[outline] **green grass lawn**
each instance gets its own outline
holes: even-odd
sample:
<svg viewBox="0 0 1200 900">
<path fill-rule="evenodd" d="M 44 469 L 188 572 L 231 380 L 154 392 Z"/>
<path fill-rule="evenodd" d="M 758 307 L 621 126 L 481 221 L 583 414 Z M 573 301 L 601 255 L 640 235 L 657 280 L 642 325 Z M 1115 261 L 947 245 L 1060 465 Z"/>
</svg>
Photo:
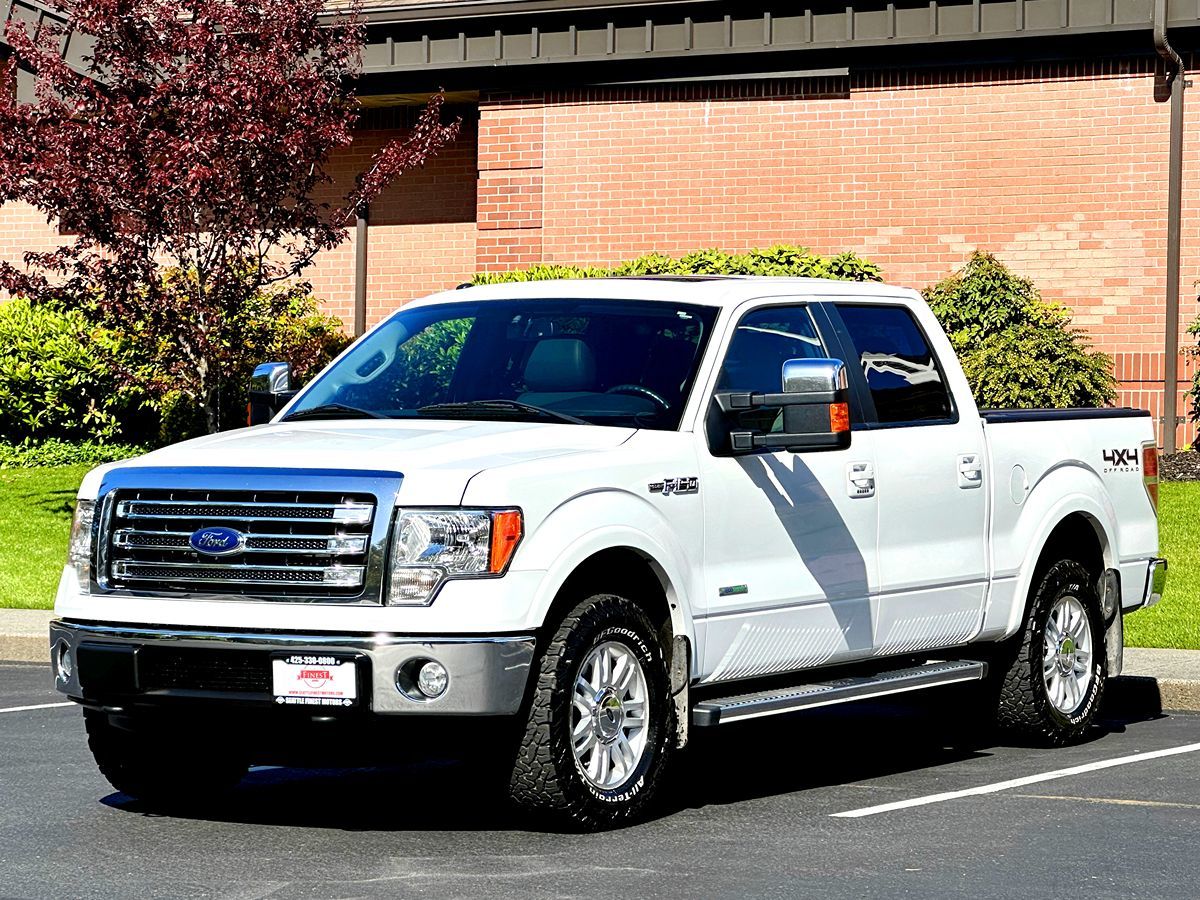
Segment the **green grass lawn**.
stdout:
<svg viewBox="0 0 1200 900">
<path fill-rule="evenodd" d="M 1129 646 L 1187 649 L 1200 649 L 1200 482 L 1178 482 L 1160 484 L 1160 528 L 1161 554 L 1169 560 L 1167 589 L 1161 602 L 1154 607 L 1131 614 L 1125 619 L 1126 641 Z"/>
<path fill-rule="evenodd" d="M 76 491 L 89 466 L 0 470 L 0 607 L 35 608 L 51 608 L 64 562 Z"/>
<path fill-rule="evenodd" d="M 88 466 L 0 470 L 0 607 L 51 608 L 64 559 L 76 489 Z M 1200 482 L 1161 484 L 1160 521 L 1163 553 L 1170 561 L 1168 588 L 1163 601 L 1156 607 L 1132 614 L 1126 620 L 1126 640 L 1132 646 L 1200 649 Z"/>
</svg>

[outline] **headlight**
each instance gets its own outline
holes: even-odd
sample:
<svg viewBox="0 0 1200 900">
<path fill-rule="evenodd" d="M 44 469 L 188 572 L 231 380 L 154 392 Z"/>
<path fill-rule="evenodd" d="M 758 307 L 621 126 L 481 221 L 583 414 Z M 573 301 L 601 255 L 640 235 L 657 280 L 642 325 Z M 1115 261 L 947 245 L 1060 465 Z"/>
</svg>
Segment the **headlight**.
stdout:
<svg viewBox="0 0 1200 900">
<path fill-rule="evenodd" d="M 68 565 L 74 569 L 82 592 L 89 592 L 92 554 L 93 550 L 93 523 L 95 502 L 90 500 L 80 500 L 77 505 L 71 528 L 68 550 Z"/>
<path fill-rule="evenodd" d="M 401 510 L 397 515 L 392 532 L 391 573 L 388 589 L 388 603 L 394 605 L 418 605 L 426 603 L 443 580 L 449 578 L 503 574 L 522 536 L 522 518 L 519 510 Z"/>
</svg>

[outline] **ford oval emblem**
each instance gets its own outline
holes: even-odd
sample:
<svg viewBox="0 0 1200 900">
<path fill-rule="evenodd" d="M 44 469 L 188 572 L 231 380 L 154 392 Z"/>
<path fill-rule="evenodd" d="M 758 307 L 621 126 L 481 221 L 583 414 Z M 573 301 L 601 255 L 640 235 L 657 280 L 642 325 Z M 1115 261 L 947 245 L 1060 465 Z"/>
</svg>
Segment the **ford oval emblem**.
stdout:
<svg viewBox="0 0 1200 900">
<path fill-rule="evenodd" d="M 192 534 L 189 539 L 189 544 L 192 549 L 202 554 L 216 557 L 234 555 L 242 552 L 245 547 L 246 537 L 242 533 L 227 527 L 214 526 L 200 529 Z"/>
</svg>

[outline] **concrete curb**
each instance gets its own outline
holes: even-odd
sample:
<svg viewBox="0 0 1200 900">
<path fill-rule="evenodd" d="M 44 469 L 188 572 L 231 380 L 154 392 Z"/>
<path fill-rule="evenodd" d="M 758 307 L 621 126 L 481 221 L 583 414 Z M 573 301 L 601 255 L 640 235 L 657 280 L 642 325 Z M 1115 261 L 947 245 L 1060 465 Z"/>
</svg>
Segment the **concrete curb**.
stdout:
<svg viewBox="0 0 1200 900">
<path fill-rule="evenodd" d="M 1200 711 L 1200 651 L 1126 648 L 1124 674 L 1110 683 L 1108 694 L 1110 706 L 1124 709 L 1151 710 Z M 0 662 L 45 663 L 49 662 L 48 624 L 55 614 L 49 610 L 0 609 Z"/>
<path fill-rule="evenodd" d="M 55 614 L 50 610 L 0 609 L 0 662 L 26 662 L 49 663 L 49 652 L 48 624 Z"/>
</svg>

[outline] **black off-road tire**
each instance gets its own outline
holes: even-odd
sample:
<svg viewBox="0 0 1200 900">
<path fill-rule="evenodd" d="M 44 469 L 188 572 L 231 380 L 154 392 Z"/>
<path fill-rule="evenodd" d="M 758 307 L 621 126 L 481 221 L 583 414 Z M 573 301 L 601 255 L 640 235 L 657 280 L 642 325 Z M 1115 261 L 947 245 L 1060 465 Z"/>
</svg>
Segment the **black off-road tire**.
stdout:
<svg viewBox="0 0 1200 900">
<path fill-rule="evenodd" d="M 1082 565 L 1072 560 L 1062 560 L 1051 565 L 1042 575 L 1034 590 L 1024 625 L 1008 652 L 993 661 L 994 686 L 997 693 L 996 724 L 1001 732 L 1022 742 L 1043 746 L 1063 746 L 1080 741 L 1091 726 L 1101 706 L 1107 675 L 1107 658 L 1100 600 L 1092 577 Z M 1063 713 L 1050 700 L 1043 675 L 1043 639 L 1050 611 L 1057 600 L 1067 594 L 1076 597 L 1084 607 L 1091 627 L 1093 676 L 1080 703 L 1070 715 Z"/>
<path fill-rule="evenodd" d="M 176 732 L 162 725 L 142 723 L 130 728 L 122 728 L 112 724 L 107 713 L 85 709 L 84 714 L 89 747 L 99 770 L 115 789 L 152 807 L 160 809 L 183 809 L 199 807 L 218 800 L 240 782 L 248 770 L 248 763 L 236 753 L 212 740 L 198 739 L 196 735 Z"/>
<path fill-rule="evenodd" d="M 542 648 L 535 663 L 535 680 L 509 783 L 509 796 L 519 809 L 575 829 L 595 830 L 633 822 L 646 810 L 660 785 L 675 743 L 676 717 L 670 691 L 668 664 L 654 627 L 642 608 L 626 597 L 601 593 L 585 598 L 568 613 Z M 620 642 L 636 655 L 645 676 L 647 691 L 647 741 L 645 750 L 632 775 L 614 790 L 603 790 L 588 782 L 578 770 L 571 742 L 572 691 L 578 672 L 592 649 L 605 642 Z"/>
</svg>

